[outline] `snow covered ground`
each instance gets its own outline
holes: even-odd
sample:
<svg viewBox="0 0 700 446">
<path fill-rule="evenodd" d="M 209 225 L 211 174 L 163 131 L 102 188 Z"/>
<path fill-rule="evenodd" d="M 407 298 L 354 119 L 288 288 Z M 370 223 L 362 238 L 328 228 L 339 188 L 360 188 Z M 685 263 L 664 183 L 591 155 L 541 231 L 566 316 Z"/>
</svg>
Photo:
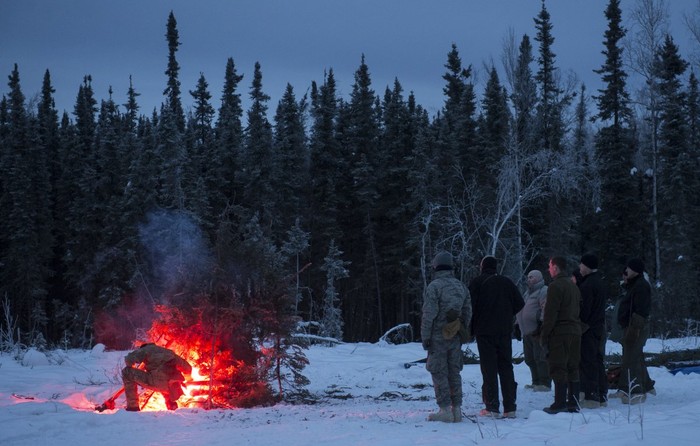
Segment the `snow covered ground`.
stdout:
<svg viewBox="0 0 700 446">
<path fill-rule="evenodd" d="M 425 357 L 420 344 L 394 345 L 359 343 L 331 347 L 312 346 L 306 353 L 311 362 L 304 373 L 312 381 L 308 389 L 322 398 L 319 403 L 307 405 L 279 405 L 272 407 L 230 410 L 179 409 L 173 412 L 161 411 L 125 412 L 123 396 L 117 402 L 117 409 L 100 413 L 92 410 L 122 385 L 117 378 L 125 352 L 105 352 L 99 346 L 92 351 L 50 352 L 48 356 L 30 350 L 21 363 L 8 353 L 0 354 L 0 445 L 280 445 L 361 445 L 384 446 L 477 444 L 482 445 L 609 445 L 648 444 L 697 445 L 700 437 L 700 374 L 671 374 L 664 368 L 649 368 L 650 375 L 656 382 L 657 396 L 650 396 L 644 404 L 629 407 L 614 399 L 607 408 L 584 410 L 578 414 L 547 415 L 541 409 L 551 403 L 552 393 L 534 393 L 523 388 L 529 381 L 529 371 L 523 363 L 515 366 L 518 389 L 518 418 L 513 420 L 485 420 L 450 424 L 425 421 L 428 414 L 436 409 L 430 377 L 423 364 L 405 369 L 404 363 Z M 462 373 L 465 393 L 464 413 L 475 413 L 482 408 L 480 401 L 481 378 L 478 365 L 466 365 Z M 645 352 L 699 348 L 700 338 L 649 340 Z M 619 344 L 608 343 L 608 352 L 620 352 Z M 514 355 L 521 352 L 521 343 L 514 341 Z M 17 398 L 14 394 L 34 399 Z"/>
</svg>

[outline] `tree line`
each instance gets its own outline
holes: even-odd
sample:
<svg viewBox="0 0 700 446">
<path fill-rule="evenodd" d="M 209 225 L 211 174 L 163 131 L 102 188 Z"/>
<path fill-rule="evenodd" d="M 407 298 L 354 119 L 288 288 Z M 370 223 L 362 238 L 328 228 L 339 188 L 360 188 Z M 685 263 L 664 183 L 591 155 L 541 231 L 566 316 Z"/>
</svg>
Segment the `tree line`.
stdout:
<svg viewBox="0 0 700 446">
<path fill-rule="evenodd" d="M 193 305 L 204 297 L 222 308 L 244 307 L 283 285 L 288 299 L 277 299 L 280 314 L 318 323 L 320 335 L 351 341 L 374 341 L 397 324 L 418 326 L 423 291 L 430 279 L 429 262 L 436 250 L 448 249 L 457 259 L 456 275 L 466 282 L 476 274 L 483 255 L 496 255 L 504 273 L 520 284 L 529 269 L 545 269 L 549 255 L 569 257 L 573 270 L 583 252 L 596 252 L 612 297 L 620 293 L 619 278 L 628 257 L 644 258 L 655 295 L 653 332 L 666 336 L 698 326 L 700 303 L 695 287 L 700 277 L 700 180 L 699 176 L 700 100 L 698 81 L 668 31 L 665 1 L 641 0 L 629 14 L 634 33 L 624 27 L 619 0 L 610 0 L 604 13 L 608 23 L 601 45 L 601 89 L 592 94 L 573 76 L 565 77 L 556 64 L 554 25 L 544 2 L 534 21 L 534 36 L 506 36 L 499 69 L 490 65 L 484 89 L 478 92 L 472 66 L 464 63 L 455 44 L 448 50 L 443 77 L 444 107 L 432 117 L 397 80 L 380 93 L 374 90 L 368 65 L 362 56 L 349 97 L 339 97 L 332 68 L 300 98 L 289 84 L 273 112 L 264 89 L 262 67 L 256 62 L 248 91 L 249 109 L 241 107 L 242 76 L 231 57 L 225 63 L 223 88 L 216 108 L 203 73 L 189 95 L 192 105 L 186 113 L 179 78 L 177 21 L 172 11 L 167 19 L 167 80 L 160 109 L 149 115 L 140 113 L 137 89 L 130 80 L 126 104 L 116 104 L 111 92 L 98 102 L 88 74 L 80 85 L 72 114 L 57 112 L 48 69 L 37 101 L 26 101 L 16 64 L 9 76 L 9 92 L 0 103 L 0 294 L 3 301 L 2 338 L 32 345 L 87 347 L 119 320 L 128 338 L 148 322 L 136 309 L 160 304 Z M 627 83 L 630 75 L 641 82 L 634 92 Z"/>
</svg>

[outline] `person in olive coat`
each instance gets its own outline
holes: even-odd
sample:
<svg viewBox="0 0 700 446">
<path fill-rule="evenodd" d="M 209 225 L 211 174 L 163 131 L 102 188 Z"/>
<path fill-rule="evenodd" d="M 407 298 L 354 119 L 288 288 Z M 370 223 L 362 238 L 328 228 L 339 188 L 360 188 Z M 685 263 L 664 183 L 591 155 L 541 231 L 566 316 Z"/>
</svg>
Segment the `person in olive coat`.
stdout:
<svg viewBox="0 0 700 446">
<path fill-rule="evenodd" d="M 540 340 L 543 346 L 547 348 L 548 354 L 549 373 L 554 383 L 555 390 L 554 401 L 550 406 L 543 409 L 547 413 L 553 414 L 566 411 L 574 412 L 578 410 L 578 404 L 580 385 L 579 365 L 580 361 L 581 323 L 579 318 L 581 297 L 579 289 L 572 281 L 566 272 L 566 261 L 563 257 L 555 256 L 549 260 L 549 273 L 553 280 L 549 285 L 548 289 Z"/>
</svg>

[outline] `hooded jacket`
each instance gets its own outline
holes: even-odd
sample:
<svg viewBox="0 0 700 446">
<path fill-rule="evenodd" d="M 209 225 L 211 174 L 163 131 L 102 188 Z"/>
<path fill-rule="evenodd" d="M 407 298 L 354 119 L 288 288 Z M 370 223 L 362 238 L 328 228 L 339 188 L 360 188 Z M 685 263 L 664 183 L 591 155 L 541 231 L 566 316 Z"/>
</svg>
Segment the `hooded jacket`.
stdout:
<svg viewBox="0 0 700 446">
<path fill-rule="evenodd" d="M 548 287 L 544 283 L 544 279 L 542 279 L 531 286 L 528 285 L 528 289 L 524 296 L 524 305 L 520 312 L 516 314 L 517 323 L 523 335 L 528 335 L 533 333 L 537 328 L 538 324 L 538 320 L 541 321 L 546 300 L 547 292 Z"/>
</svg>

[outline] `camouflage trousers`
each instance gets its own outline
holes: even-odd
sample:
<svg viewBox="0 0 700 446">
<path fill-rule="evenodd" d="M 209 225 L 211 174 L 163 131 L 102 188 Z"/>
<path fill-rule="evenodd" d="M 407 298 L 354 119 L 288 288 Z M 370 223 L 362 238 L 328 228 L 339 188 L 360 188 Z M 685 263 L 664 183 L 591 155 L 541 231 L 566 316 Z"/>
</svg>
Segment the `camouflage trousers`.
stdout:
<svg viewBox="0 0 700 446">
<path fill-rule="evenodd" d="M 463 356 L 459 336 L 449 340 L 433 340 L 429 350 L 426 365 L 426 369 L 431 373 L 437 404 L 440 407 L 461 407 L 463 394 L 462 391 L 462 379 L 460 373 L 463 367 Z"/>
<path fill-rule="evenodd" d="M 125 367 L 122 371 L 122 376 L 127 404 L 127 407 L 134 408 L 139 406 L 138 390 L 136 386 L 140 385 L 145 388 L 161 393 L 167 402 L 176 402 L 183 393 L 181 386 L 182 380 L 182 376 L 172 376 L 169 374 L 160 373 L 156 372 L 152 373 L 132 367 Z"/>
</svg>

